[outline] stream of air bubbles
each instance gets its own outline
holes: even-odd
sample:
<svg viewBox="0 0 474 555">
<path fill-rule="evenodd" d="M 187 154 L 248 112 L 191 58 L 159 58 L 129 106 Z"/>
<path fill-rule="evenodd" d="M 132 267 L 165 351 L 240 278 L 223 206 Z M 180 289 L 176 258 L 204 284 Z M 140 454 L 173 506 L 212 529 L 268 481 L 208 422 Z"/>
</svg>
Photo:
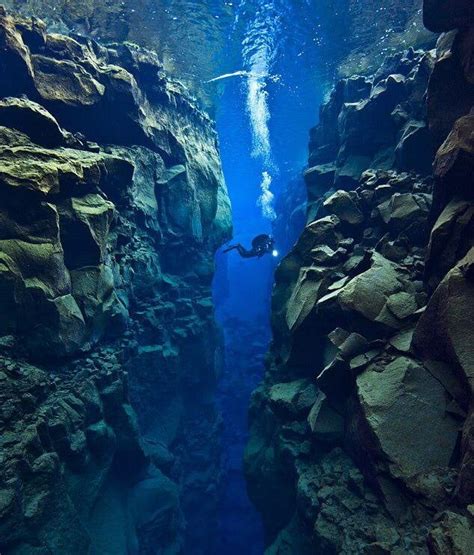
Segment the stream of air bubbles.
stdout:
<svg viewBox="0 0 474 555">
<path fill-rule="evenodd" d="M 269 95 L 267 87 L 270 82 L 278 81 L 278 76 L 272 75 L 271 71 L 276 55 L 277 47 L 276 40 L 278 36 L 280 24 L 279 15 L 273 0 L 261 4 L 257 9 L 254 17 L 249 23 L 242 44 L 242 60 L 244 69 L 216 77 L 207 82 L 216 82 L 235 77 L 241 77 L 245 79 L 246 94 L 246 105 L 252 136 L 252 156 L 261 162 L 261 176 L 259 196 L 256 203 L 261 209 L 263 217 L 273 221 L 276 217 L 274 206 L 274 195 L 271 188 L 274 177 L 278 173 L 278 169 L 273 159 L 269 125 L 271 116 L 269 106 Z"/>
</svg>

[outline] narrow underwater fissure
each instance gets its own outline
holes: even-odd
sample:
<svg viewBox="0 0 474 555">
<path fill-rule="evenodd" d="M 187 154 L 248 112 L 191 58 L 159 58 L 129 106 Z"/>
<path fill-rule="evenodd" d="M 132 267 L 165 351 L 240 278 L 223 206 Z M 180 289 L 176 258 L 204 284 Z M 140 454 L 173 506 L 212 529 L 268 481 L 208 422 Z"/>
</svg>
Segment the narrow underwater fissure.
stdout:
<svg viewBox="0 0 474 555">
<path fill-rule="evenodd" d="M 472 555 L 474 551 L 474 435 L 472 307 L 474 300 L 473 112 L 474 100 L 474 10 L 472 0 L 141 0 L 108 1 L 0 0 L 0 69 L 0 554 L 7 555 Z M 249 259 L 224 250 L 231 241 L 247 246 L 262 232 L 274 237 L 271 256 Z"/>
<path fill-rule="evenodd" d="M 264 232 L 275 237 L 277 257 L 267 256 L 260 259 L 241 259 L 235 251 L 225 254 L 220 250 L 216 256 L 216 270 L 213 292 L 217 320 L 223 332 L 224 353 L 217 400 L 223 421 L 221 440 L 222 470 L 216 555 L 262 554 L 265 548 L 261 518 L 248 496 L 243 464 L 245 447 L 248 441 L 250 398 L 263 379 L 266 357 L 271 339 L 271 297 L 276 267 L 291 247 L 305 224 L 305 188 L 301 177 L 307 154 L 308 129 L 316 123 L 319 104 L 323 96 L 322 85 L 316 78 L 318 71 L 310 31 L 297 11 L 293 12 L 295 20 L 280 18 L 277 26 L 271 10 L 257 15 L 249 25 L 248 36 L 242 57 L 250 52 L 251 74 L 228 79 L 218 102 L 216 118 L 224 174 L 232 204 L 233 224 L 233 241 L 249 246 L 253 237 Z M 311 76 L 299 71 L 299 54 L 313 59 Z M 295 29 L 301 30 L 300 40 L 306 45 L 310 44 L 306 52 L 295 38 Z"/>
<path fill-rule="evenodd" d="M 247 550 L 250 555 L 257 555 L 263 552 L 263 533 L 259 516 L 248 498 L 242 464 L 248 426 L 247 414 L 250 395 L 263 377 L 263 360 L 270 337 L 269 327 L 270 291 L 274 261 L 268 258 L 256 260 L 241 260 L 236 253 L 225 254 L 220 251 L 216 256 L 217 269 L 214 284 L 214 297 L 217 319 L 223 331 L 224 343 L 224 358 L 218 393 L 218 403 L 223 419 L 221 443 L 222 449 L 222 477 L 219 508 L 217 549 L 216 554 L 222 553 L 237 554 Z M 256 202 L 259 176 L 257 165 L 250 157 L 250 131 L 245 110 L 245 96 L 239 83 L 234 83 L 227 89 L 220 108 L 221 116 L 218 121 L 224 172 L 233 204 L 234 230 L 234 240 L 247 244 L 257 234 L 271 232 L 271 223 L 263 218 Z"/>
</svg>

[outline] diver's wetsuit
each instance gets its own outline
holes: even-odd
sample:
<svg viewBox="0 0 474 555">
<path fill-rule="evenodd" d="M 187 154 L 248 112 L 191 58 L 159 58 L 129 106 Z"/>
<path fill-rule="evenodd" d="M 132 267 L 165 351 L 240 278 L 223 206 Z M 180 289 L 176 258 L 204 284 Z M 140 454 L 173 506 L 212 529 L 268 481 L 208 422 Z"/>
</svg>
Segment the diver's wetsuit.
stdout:
<svg viewBox="0 0 474 555">
<path fill-rule="evenodd" d="M 273 238 L 265 234 L 263 234 L 254 238 L 252 242 L 252 249 L 248 250 L 239 243 L 231 246 L 224 251 L 224 254 L 232 250 L 237 250 L 239 254 L 242 258 L 252 258 L 256 257 L 260 258 L 266 254 L 271 253 L 273 249 L 275 243 Z"/>
</svg>

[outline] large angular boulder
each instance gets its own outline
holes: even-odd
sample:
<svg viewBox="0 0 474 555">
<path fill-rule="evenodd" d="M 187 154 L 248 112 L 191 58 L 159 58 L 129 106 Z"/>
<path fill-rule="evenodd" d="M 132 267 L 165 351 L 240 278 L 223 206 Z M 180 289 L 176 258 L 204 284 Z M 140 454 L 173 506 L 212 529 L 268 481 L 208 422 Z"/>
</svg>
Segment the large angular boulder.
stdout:
<svg viewBox="0 0 474 555">
<path fill-rule="evenodd" d="M 26 335 L 25 343 L 29 351 L 36 354 L 37 358 L 59 358 L 75 354 L 82 350 L 86 346 L 87 338 L 86 323 L 74 297 L 70 294 L 53 299 L 49 299 L 36 295 L 37 291 L 33 291 L 30 296 L 29 302 L 35 303 L 35 308 L 31 309 L 28 302 L 23 307 L 24 315 L 24 320 L 18 324 L 20 334 L 22 331 Z M 34 323 L 41 322 L 40 326 Z"/>
<path fill-rule="evenodd" d="M 315 246 L 326 245 L 335 250 L 338 248 L 340 242 L 343 238 L 343 236 L 339 230 L 340 222 L 339 217 L 332 215 L 317 220 L 307 225 L 295 247 L 295 252 L 309 258 L 308 254 Z"/>
<path fill-rule="evenodd" d="M 435 288 L 444 277 L 467 253 L 474 244 L 474 207 L 472 203 L 455 197 L 449 202 L 440 215 L 432 229 L 426 260 L 426 275 L 432 288 Z"/>
<path fill-rule="evenodd" d="M 365 422 L 372 435 L 372 443 L 367 451 L 380 460 L 386 460 L 389 471 L 394 478 L 400 479 L 415 488 L 423 489 L 423 476 L 438 472 L 445 472 L 449 465 L 457 443 L 459 427 L 457 421 L 446 413 L 446 393 L 444 388 L 425 368 L 415 361 L 406 357 L 399 357 L 385 367 L 382 372 L 370 368 L 357 378 L 357 394 Z M 431 430 L 430 434 L 425 433 L 427 429 Z"/>
<path fill-rule="evenodd" d="M 136 485 L 131 494 L 131 515 L 134 522 L 141 545 L 153 550 L 153 546 L 148 545 L 151 533 L 155 544 L 166 546 L 173 543 L 173 539 L 177 536 L 180 520 L 179 492 L 177 485 L 156 469 L 154 474 Z M 173 550 L 180 550 L 179 546 L 173 546 Z"/>
<path fill-rule="evenodd" d="M 426 194 L 396 193 L 388 200 L 377 207 L 380 214 L 384 222 L 390 230 L 406 235 L 414 244 L 425 245 L 428 234 L 428 227 L 427 222 L 431 204 L 431 196 Z"/>
<path fill-rule="evenodd" d="M 336 168 L 334 164 L 326 164 L 324 165 L 319 165 L 308 168 L 304 173 L 304 177 L 307 189 L 309 202 L 319 200 L 322 195 L 327 191 L 330 190 L 334 183 Z"/>
<path fill-rule="evenodd" d="M 391 296 L 405 289 L 407 285 L 396 265 L 374 251 L 372 256 L 370 268 L 352 279 L 342 289 L 319 300 L 318 305 L 324 311 L 324 305 L 331 303 L 331 297 L 335 299 L 343 312 L 354 315 L 351 317 L 360 317 L 376 325 L 387 326 L 391 328 L 397 328 L 401 326 L 400 322 L 388 309 L 387 304 Z"/>
<path fill-rule="evenodd" d="M 167 170 L 159 180 L 159 188 L 157 192 L 157 198 L 160 203 L 167 226 L 170 232 L 176 234 L 188 234 L 194 237 L 198 240 L 202 239 L 203 228 L 202 216 L 196 192 L 192 182 L 188 178 L 186 168 L 182 165 L 177 165 Z"/>
<path fill-rule="evenodd" d="M 356 188 L 363 172 L 372 164 L 372 157 L 364 153 L 364 154 L 353 153 L 347 154 L 345 153 L 338 161 L 338 165 L 335 178 L 335 184 L 337 188 L 348 190 L 352 190 Z"/>
<path fill-rule="evenodd" d="M 425 175 L 431 174 L 434 157 L 434 147 L 432 138 L 429 129 L 425 122 L 415 121 L 410 121 L 405 127 L 402 135 L 395 151 L 397 166 L 401 171 L 414 171 L 420 174 Z"/>
<path fill-rule="evenodd" d="M 358 205 L 356 197 L 348 192 L 342 191 L 337 191 L 327 199 L 324 201 L 323 205 L 329 213 L 336 215 L 341 221 L 351 225 L 360 225 L 364 220 L 364 216 Z"/>
<path fill-rule="evenodd" d="M 62 103 L 71 106 L 92 106 L 99 103 L 104 94 L 106 88 L 82 67 L 68 60 L 56 60 L 47 56 L 33 55 L 31 59 L 34 72 L 34 80 L 37 91 L 43 100 L 53 102 Z"/>
<path fill-rule="evenodd" d="M 303 379 L 287 383 L 280 383 L 273 385 L 270 389 L 268 398 L 270 407 L 274 410 L 276 414 L 297 419 L 308 415 L 309 412 L 316 399 L 316 390 L 315 385 L 308 380 Z"/>
<path fill-rule="evenodd" d="M 119 298 L 115 287 L 116 283 L 111 269 L 105 265 L 82 267 L 71 272 L 71 291 L 83 315 L 90 336 L 97 340 L 101 338 L 104 334 L 111 337 L 117 336 L 125 330 L 129 319 L 129 313 L 123 299 Z"/>
<path fill-rule="evenodd" d="M 431 298 L 426 309 L 417 325 L 413 339 L 413 345 L 419 355 L 428 360 L 439 360 L 451 363 L 470 390 L 474 391 L 474 344 L 472 340 L 471 312 L 465 308 L 473 306 L 474 300 L 474 249 L 471 249 L 467 255 L 451 270 L 441 282 Z"/>
<path fill-rule="evenodd" d="M 21 303 L 21 299 L 31 291 L 36 291 L 40 292 L 49 298 L 55 298 L 68 292 L 70 284 L 69 274 L 64 264 L 62 248 L 58 242 L 47 243 L 49 242 L 34 243 L 17 239 L 5 239 L 0 242 L 0 255 L 2 263 L 2 274 L 4 278 L 13 279 L 15 283 L 15 300 Z"/>
<path fill-rule="evenodd" d="M 286 318 L 286 322 L 289 329 L 293 332 L 304 322 L 314 308 L 323 288 L 323 281 L 313 269 L 313 271 L 309 268 L 302 268 L 297 282 L 294 288 L 291 296 L 287 303 Z"/>
<path fill-rule="evenodd" d="M 319 392 L 318 396 L 308 416 L 308 422 L 312 433 L 317 440 L 326 443 L 336 443 L 343 439 L 344 429 L 344 417 L 336 411 L 329 403 L 325 393 Z"/>
</svg>

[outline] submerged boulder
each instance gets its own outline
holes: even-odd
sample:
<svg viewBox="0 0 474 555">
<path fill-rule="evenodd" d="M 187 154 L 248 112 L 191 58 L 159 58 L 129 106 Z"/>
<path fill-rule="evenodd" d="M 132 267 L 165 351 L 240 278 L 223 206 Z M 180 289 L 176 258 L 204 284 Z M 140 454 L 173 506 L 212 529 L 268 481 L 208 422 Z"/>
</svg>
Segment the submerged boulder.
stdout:
<svg viewBox="0 0 474 555">
<path fill-rule="evenodd" d="M 336 168 L 334 164 L 327 164 L 325 165 L 319 165 L 308 168 L 304 173 L 304 177 L 307 188 L 309 201 L 313 201 L 317 199 L 327 191 L 331 189 L 334 183 L 336 172 Z"/>
<path fill-rule="evenodd" d="M 320 392 L 317 399 L 312 408 L 308 416 L 308 421 L 311 431 L 317 440 L 327 443 L 336 443 L 343 439 L 344 429 L 344 417 L 336 411 L 329 403 L 324 393 Z"/>
<path fill-rule="evenodd" d="M 431 472 L 444 471 L 449 465 L 455 449 L 458 436 L 458 422 L 446 413 L 445 390 L 441 384 L 425 369 L 418 363 L 406 357 L 400 357 L 384 367 L 382 372 L 370 368 L 357 378 L 357 393 L 365 420 L 373 436 L 374 443 L 368 449 L 381 450 L 376 456 L 379 460 L 386 459 L 392 477 L 402 480 L 415 489 L 422 488 L 422 476 Z M 429 435 L 425 433 L 428 428 L 432 431 Z"/>
<path fill-rule="evenodd" d="M 455 266 L 457 262 L 465 256 L 474 243 L 474 206 L 469 201 L 454 197 L 446 206 L 440 215 L 432 229 L 428 249 L 426 264 L 426 273 L 432 287 L 437 286 L 447 273 Z"/>
<path fill-rule="evenodd" d="M 337 301 L 343 310 L 352 312 L 363 317 L 372 322 L 393 327 L 399 327 L 396 318 L 392 317 L 388 311 L 387 304 L 390 297 L 404 289 L 403 275 L 399 273 L 396 265 L 376 253 L 373 253 L 370 268 L 353 279 L 337 293 Z M 329 300 L 323 298 L 318 302 L 322 305 Z"/>
<path fill-rule="evenodd" d="M 32 291 L 31 296 L 22 308 L 25 313 L 23 321 L 19 322 L 18 328 L 21 333 L 34 326 L 34 322 L 43 322 L 41 327 L 35 326 L 25 342 L 31 353 L 45 349 L 39 358 L 62 357 L 75 354 L 86 346 L 87 338 L 86 327 L 83 315 L 77 304 L 76 299 L 70 294 L 52 299 L 45 299 L 35 295 L 36 291 Z M 28 304 L 33 301 L 37 303 L 35 309 L 31 310 Z"/>
<path fill-rule="evenodd" d="M 364 217 L 354 198 L 350 193 L 343 191 L 338 191 L 325 200 L 323 205 L 329 212 L 337 216 L 341 221 L 352 225 L 356 225 L 360 224 L 364 221 Z"/>
<path fill-rule="evenodd" d="M 402 171 L 414 171 L 421 174 L 426 175 L 431 173 L 434 156 L 434 147 L 432 138 L 429 129 L 425 122 L 421 121 L 410 121 L 405 127 L 395 152 L 397 165 Z"/>
<path fill-rule="evenodd" d="M 318 275 L 309 269 L 304 268 L 300 271 L 300 275 L 289 300 L 288 300 L 286 312 L 286 322 L 289 329 L 293 331 L 302 324 L 314 308 L 323 288 L 323 283 L 322 279 L 318 279 Z"/>
<path fill-rule="evenodd" d="M 152 545 L 164 545 L 171 544 L 170 549 L 180 549 L 179 541 L 173 542 L 172 538 L 178 537 L 180 517 L 179 492 L 175 483 L 170 480 L 159 471 L 155 471 L 154 475 L 138 483 L 134 488 L 131 494 L 130 508 L 132 517 L 137 530 L 138 539 L 141 545 L 149 549 L 154 548 L 149 544 L 151 535 L 154 539 Z"/>
<path fill-rule="evenodd" d="M 474 285 L 473 281 L 474 259 L 474 249 L 471 249 L 467 255 L 446 275 L 434 293 L 416 328 L 413 340 L 414 348 L 426 359 L 438 359 L 451 363 L 460 371 L 460 376 L 471 389 L 474 387 L 474 345 L 471 338 L 470 313 L 466 308 L 474 301 Z"/>
<path fill-rule="evenodd" d="M 474 141 L 473 137 L 474 125 L 474 115 L 468 115 L 457 120 L 451 132 L 437 153 L 434 169 L 437 182 L 434 191 L 434 202 L 437 213 L 452 199 L 456 197 L 471 201 L 474 200 L 474 183 L 471 170 L 474 165 Z"/>
<path fill-rule="evenodd" d="M 273 410 L 278 414 L 289 415 L 296 418 L 307 415 L 313 403 L 315 402 L 316 394 L 315 386 L 307 380 L 298 380 L 290 383 L 281 383 L 273 385 L 269 392 L 269 403 Z"/>
<path fill-rule="evenodd" d="M 385 224 L 391 229 L 403 233 L 407 236 L 416 244 L 424 244 L 428 235 L 428 227 L 427 222 L 431 204 L 431 196 L 424 194 L 400 193 L 396 193 L 390 197 L 391 198 L 377 207 L 377 208 Z"/>
<path fill-rule="evenodd" d="M 90 194 L 83 197 L 73 197 L 59 206 L 61 242 L 64 250 L 65 262 L 69 270 L 89 266 L 98 266 L 104 262 L 107 252 L 107 246 L 109 239 L 109 234 L 115 213 L 115 206 L 101 195 L 95 194 Z"/>
<path fill-rule="evenodd" d="M 100 101 L 103 96 L 106 88 L 82 67 L 69 60 L 58 60 L 48 57 L 39 55 L 35 55 L 31 58 L 34 74 L 34 80 L 35 86 L 43 101 L 51 101 L 59 103 L 63 103 L 69 106 L 92 106 Z"/>
</svg>

